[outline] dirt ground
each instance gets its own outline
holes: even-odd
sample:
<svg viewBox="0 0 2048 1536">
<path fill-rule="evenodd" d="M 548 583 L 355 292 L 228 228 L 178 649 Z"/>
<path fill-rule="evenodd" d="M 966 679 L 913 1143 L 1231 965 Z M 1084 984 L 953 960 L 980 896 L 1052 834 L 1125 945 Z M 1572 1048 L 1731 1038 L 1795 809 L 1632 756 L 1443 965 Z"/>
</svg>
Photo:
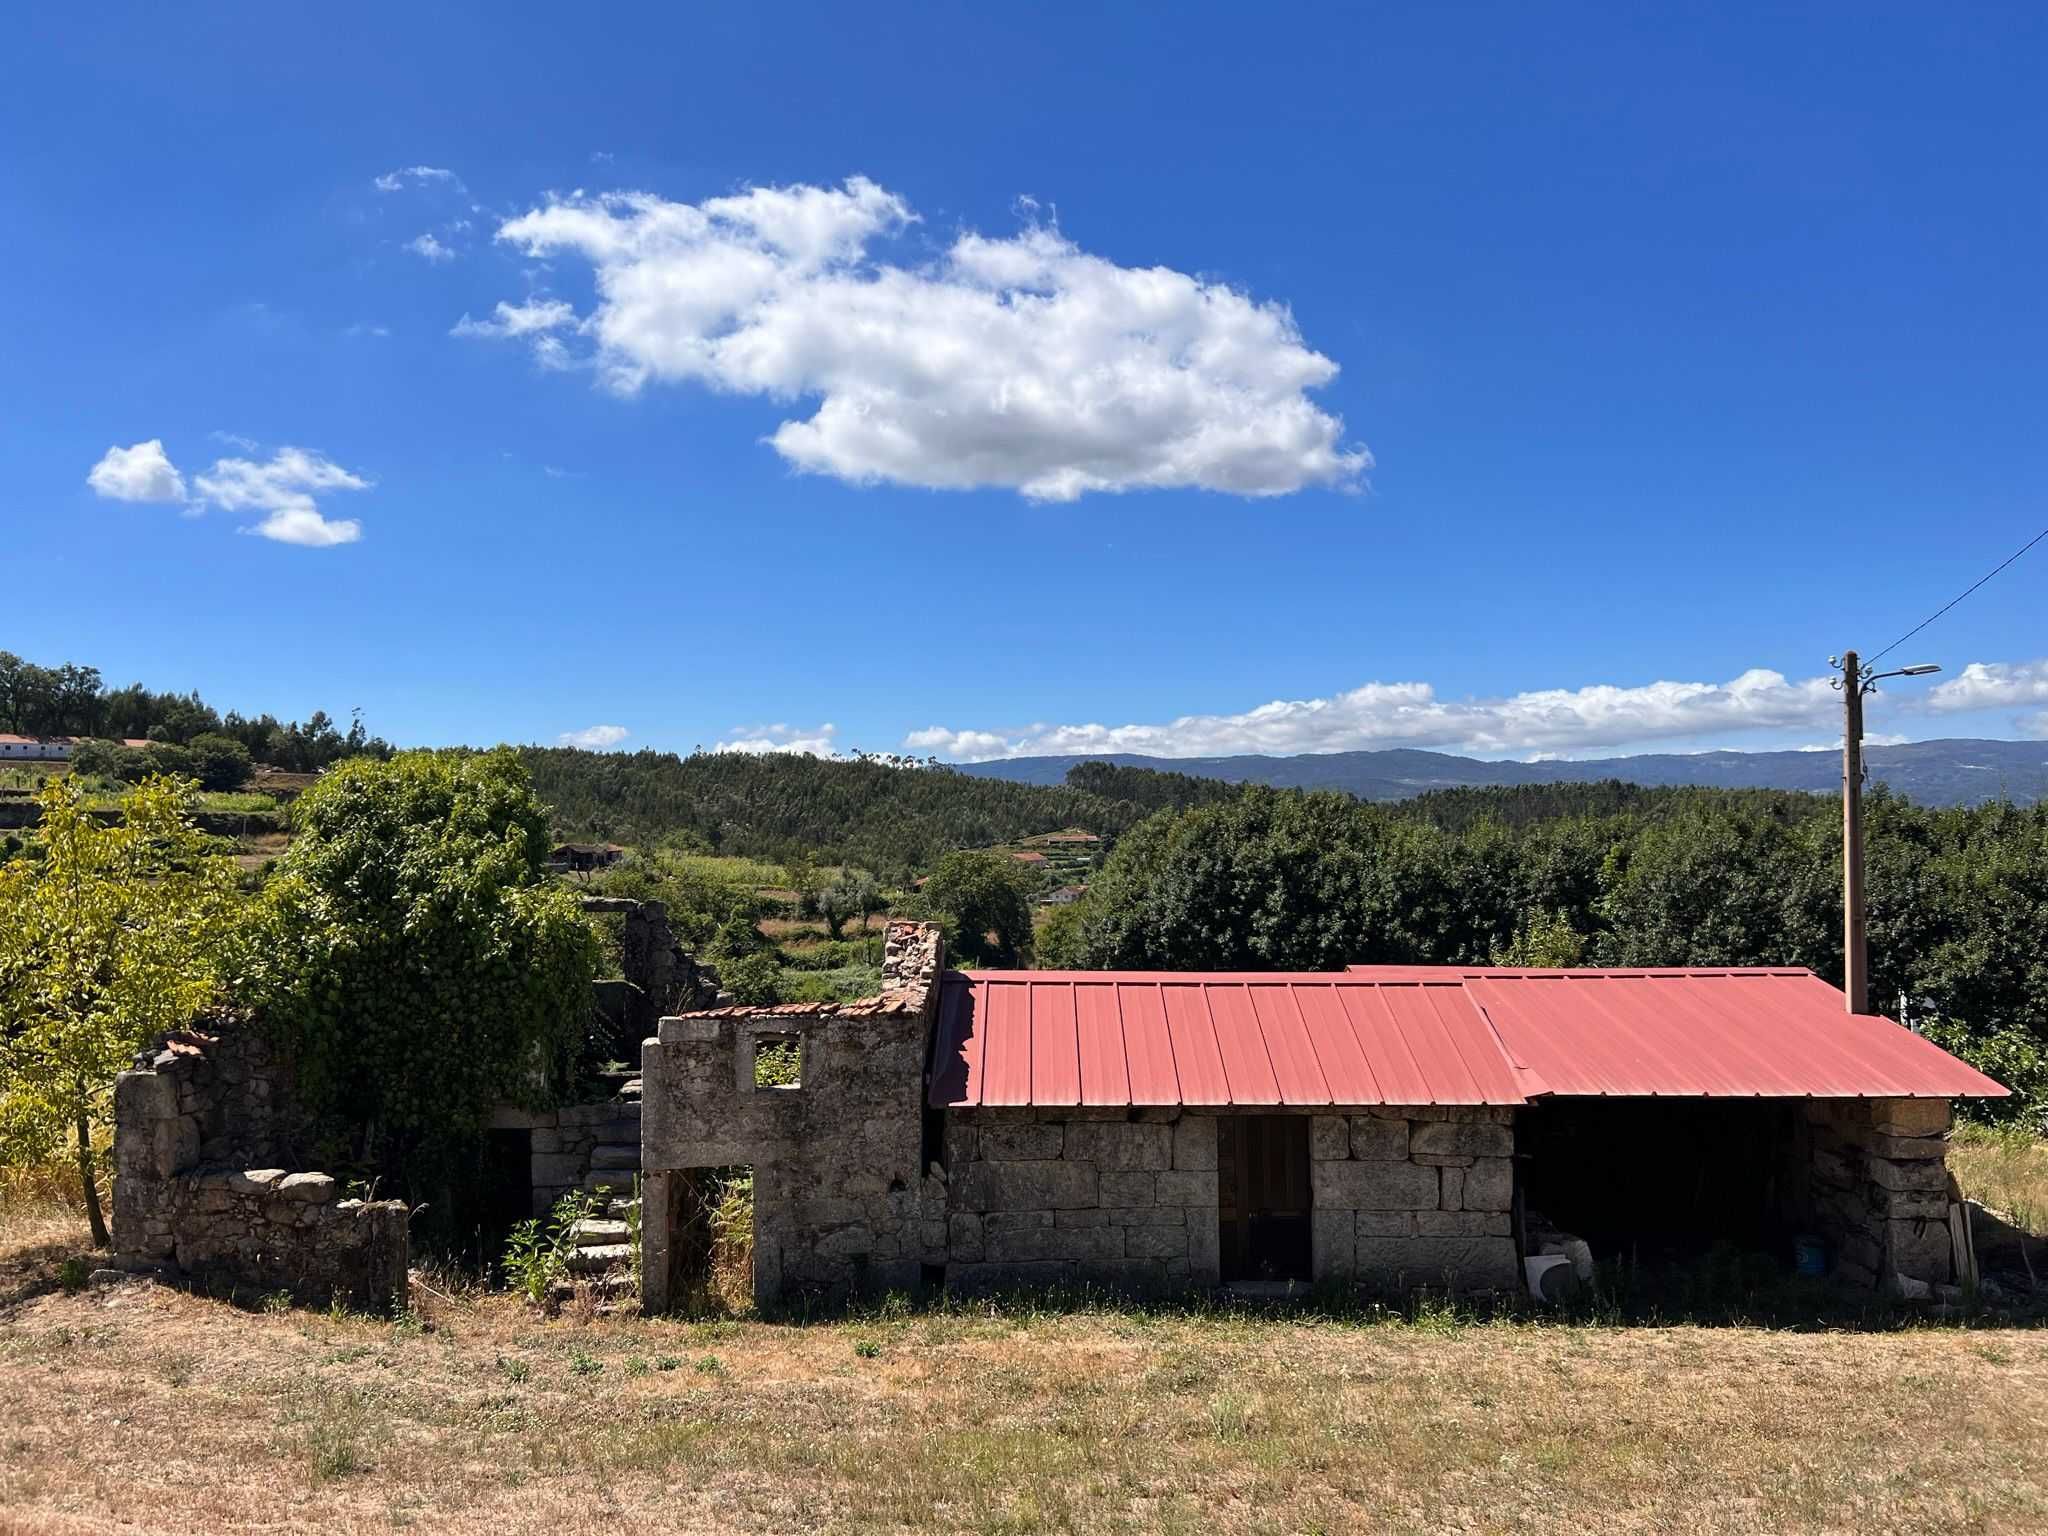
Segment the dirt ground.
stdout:
<svg viewBox="0 0 2048 1536">
<path fill-rule="evenodd" d="M 504 1296 L 415 1290 L 415 1314 L 393 1321 L 230 1304 L 140 1281 L 65 1291 L 58 1265 L 82 1250 L 80 1226 L 53 1206 L 16 1207 L 0 1225 L 0 1532 L 417 1530 L 510 1533 L 594 1530 L 898 1532 L 1928 1532 L 2048 1530 L 2048 1331 L 1938 1324 L 1858 1331 L 1471 1321 L 1441 1310 L 1379 1320 L 1135 1310 L 898 1312 L 806 1325 L 535 1315 Z"/>
</svg>

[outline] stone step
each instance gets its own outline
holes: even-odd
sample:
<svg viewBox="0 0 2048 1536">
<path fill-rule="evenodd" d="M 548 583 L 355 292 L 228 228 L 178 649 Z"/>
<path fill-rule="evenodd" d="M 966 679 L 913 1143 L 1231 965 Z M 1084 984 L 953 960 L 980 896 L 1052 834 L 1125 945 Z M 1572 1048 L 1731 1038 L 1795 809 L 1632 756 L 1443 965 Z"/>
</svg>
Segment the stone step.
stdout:
<svg viewBox="0 0 2048 1536">
<path fill-rule="evenodd" d="M 577 1248 L 567 1256 L 566 1268 L 573 1273 L 584 1274 L 602 1273 L 616 1267 L 630 1265 L 634 1249 L 627 1243 L 595 1245 Z"/>
<path fill-rule="evenodd" d="M 623 1198 L 615 1198 L 608 1202 L 607 1213 L 610 1218 L 623 1221 L 640 1210 L 640 1203 L 637 1199 Z"/>
<path fill-rule="evenodd" d="M 593 1148 L 590 1165 L 592 1169 L 623 1169 L 636 1172 L 641 1166 L 640 1146 L 636 1143 L 622 1143 L 600 1144 Z"/>
<path fill-rule="evenodd" d="M 618 1090 L 618 1098 L 640 1101 L 642 1095 L 642 1078 L 635 1076 L 622 1084 Z"/>
<path fill-rule="evenodd" d="M 579 1247 L 610 1245 L 629 1242 L 630 1228 L 626 1221 L 589 1217 L 573 1222 L 567 1235 L 571 1243 Z"/>
</svg>

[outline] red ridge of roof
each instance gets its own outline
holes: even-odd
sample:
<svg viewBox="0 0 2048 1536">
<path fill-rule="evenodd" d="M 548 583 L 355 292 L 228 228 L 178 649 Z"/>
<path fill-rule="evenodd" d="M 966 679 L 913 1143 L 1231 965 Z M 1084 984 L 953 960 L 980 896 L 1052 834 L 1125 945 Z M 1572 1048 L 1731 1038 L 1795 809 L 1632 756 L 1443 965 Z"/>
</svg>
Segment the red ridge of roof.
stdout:
<svg viewBox="0 0 2048 1536">
<path fill-rule="evenodd" d="M 1840 992 L 1806 969 L 1761 967 L 1550 969 L 1483 967 L 1357 966 L 1340 973 L 951 971 L 944 980 L 929 1101 L 936 1107 L 1205 1105 L 1290 1107 L 1452 1104 L 1520 1105 L 1542 1096 L 1841 1097 L 1989 1097 L 2006 1095 L 2003 1086 L 1886 1018 L 1845 1014 Z"/>
</svg>

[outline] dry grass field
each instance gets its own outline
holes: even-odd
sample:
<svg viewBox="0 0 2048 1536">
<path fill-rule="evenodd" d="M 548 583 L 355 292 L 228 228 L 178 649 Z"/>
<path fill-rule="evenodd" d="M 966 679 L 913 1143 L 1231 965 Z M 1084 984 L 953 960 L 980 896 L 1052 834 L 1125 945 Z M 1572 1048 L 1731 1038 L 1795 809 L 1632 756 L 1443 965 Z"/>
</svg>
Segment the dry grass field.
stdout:
<svg viewBox="0 0 2048 1536">
<path fill-rule="evenodd" d="M 80 1251 L 81 1225 L 37 1183 L 17 1179 L 0 1212 L 0 1533 L 258 1530 L 1007 1532 L 1920 1532 L 2048 1530 L 2048 1330 L 1983 1322 L 1838 1329 L 1470 1320 L 1439 1309 L 1383 1318 L 1113 1309 L 904 1311 L 805 1325 L 534 1315 L 503 1296 L 415 1288 L 415 1314 L 394 1322 L 211 1300 L 141 1281 L 66 1292 L 58 1266 Z"/>
</svg>

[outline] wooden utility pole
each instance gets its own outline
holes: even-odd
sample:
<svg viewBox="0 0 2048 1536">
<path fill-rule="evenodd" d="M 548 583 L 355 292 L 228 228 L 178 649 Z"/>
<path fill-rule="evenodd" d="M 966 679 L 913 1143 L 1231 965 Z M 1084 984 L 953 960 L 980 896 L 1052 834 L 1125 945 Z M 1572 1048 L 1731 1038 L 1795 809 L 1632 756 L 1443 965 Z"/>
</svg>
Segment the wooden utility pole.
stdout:
<svg viewBox="0 0 2048 1536">
<path fill-rule="evenodd" d="M 1851 1014 L 1868 1013 L 1867 941 L 1863 881 L 1863 847 L 1860 800 L 1862 772 L 1861 750 L 1864 680 L 1856 651 L 1850 650 L 1842 658 L 1845 715 L 1843 759 L 1844 964 L 1846 1010 Z"/>
</svg>

